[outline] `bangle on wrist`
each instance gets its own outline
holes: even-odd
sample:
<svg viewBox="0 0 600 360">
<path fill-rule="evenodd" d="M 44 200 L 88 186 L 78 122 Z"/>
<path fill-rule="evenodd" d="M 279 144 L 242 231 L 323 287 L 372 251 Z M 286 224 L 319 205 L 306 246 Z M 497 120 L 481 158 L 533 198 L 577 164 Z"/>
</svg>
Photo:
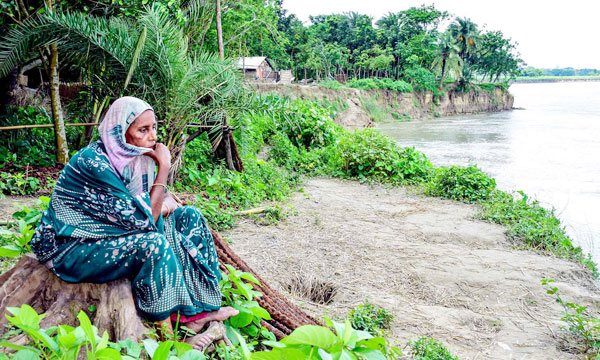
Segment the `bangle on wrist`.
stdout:
<svg viewBox="0 0 600 360">
<path fill-rule="evenodd" d="M 162 186 L 166 189 L 168 188 L 166 184 L 159 183 L 155 183 L 151 185 L 151 187 L 158 186 Z"/>
<path fill-rule="evenodd" d="M 171 213 L 172 212 L 168 204 L 164 203 L 163 202 L 163 206 L 166 206 L 167 210 L 167 212 L 165 216 L 163 217 L 168 217 Z"/>
</svg>

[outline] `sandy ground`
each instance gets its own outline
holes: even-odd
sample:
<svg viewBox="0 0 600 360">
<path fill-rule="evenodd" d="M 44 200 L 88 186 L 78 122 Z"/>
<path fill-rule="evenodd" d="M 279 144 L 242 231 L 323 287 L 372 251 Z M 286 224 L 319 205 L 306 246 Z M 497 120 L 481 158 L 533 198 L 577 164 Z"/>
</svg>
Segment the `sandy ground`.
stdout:
<svg viewBox="0 0 600 360">
<path fill-rule="evenodd" d="M 513 248 L 504 235 L 504 227 L 472 219 L 477 210 L 474 206 L 411 194 L 404 189 L 383 187 L 329 179 L 313 179 L 289 201 L 294 213 L 276 225 L 263 226 L 251 218 L 241 219 L 236 227 L 224 233 L 237 253 L 269 283 L 314 316 L 345 317 L 349 310 L 368 299 L 395 315 L 390 338 L 401 346 L 422 336 L 432 336 L 444 342 L 453 353 L 463 359 L 568 359 L 577 357 L 567 351 L 560 327 L 561 308 L 539 283 L 542 278 L 554 278 L 564 299 L 594 308 L 600 298 L 599 286 L 579 265 L 559 259 Z M 332 284 L 338 291 L 330 305 L 315 304 L 300 295 L 288 292 L 289 284 L 298 279 Z"/>
</svg>

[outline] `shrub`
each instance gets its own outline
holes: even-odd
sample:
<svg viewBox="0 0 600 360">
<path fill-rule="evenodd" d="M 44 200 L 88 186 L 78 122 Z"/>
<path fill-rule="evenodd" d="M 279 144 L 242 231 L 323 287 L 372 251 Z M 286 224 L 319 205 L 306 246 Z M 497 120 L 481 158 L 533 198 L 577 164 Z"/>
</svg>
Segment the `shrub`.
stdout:
<svg viewBox="0 0 600 360">
<path fill-rule="evenodd" d="M 335 80 L 329 80 L 325 81 L 319 82 L 319 86 L 325 87 L 325 88 L 337 90 L 341 89 L 343 85 L 339 82 Z"/>
<path fill-rule="evenodd" d="M 243 154 L 243 161 L 247 170 L 243 173 L 228 170 L 222 163 L 215 163 L 210 144 L 207 135 L 201 135 L 186 147 L 184 165 L 181 170 L 175 188 L 180 191 L 198 192 L 196 204 L 201 210 L 211 225 L 216 229 L 230 228 L 234 223 L 234 215 L 236 211 L 253 206 L 265 200 L 281 200 L 297 187 L 300 180 L 299 175 L 275 167 L 274 163 L 257 160 L 254 154 Z M 289 142 L 286 135 L 279 134 L 278 138 Z M 290 142 L 288 150 L 298 151 Z M 283 162 L 286 154 L 282 150 L 281 154 Z"/>
<path fill-rule="evenodd" d="M 363 181 L 369 179 L 386 182 L 407 183 L 416 183 L 427 178 L 431 168 L 431 164 L 423 154 L 413 149 L 403 149 L 398 146 L 395 141 L 373 129 L 363 129 L 352 133 L 348 133 L 340 138 L 337 151 L 340 169 L 345 176 L 358 178 Z"/>
<path fill-rule="evenodd" d="M 389 312 L 382 308 L 367 301 L 363 304 L 359 305 L 349 313 L 350 320 L 353 328 L 359 330 L 363 330 L 373 334 L 383 335 L 384 331 L 390 328 L 390 326 L 393 316 Z"/>
<path fill-rule="evenodd" d="M 300 100 L 296 100 L 290 104 L 289 111 L 295 114 L 294 121 L 285 121 L 277 124 L 278 128 L 285 133 L 295 146 L 300 147 L 309 148 L 326 146 L 336 140 L 339 127 L 334 123 L 330 113 L 328 110 L 310 101 Z"/>
<path fill-rule="evenodd" d="M 596 311 L 590 311 L 585 307 L 575 303 L 565 302 L 559 293 L 558 288 L 552 285 L 554 280 L 545 278 L 540 281 L 546 289 L 547 294 L 555 296 L 555 301 L 563 307 L 562 317 L 561 320 L 567 324 L 569 328 L 561 327 L 562 331 L 568 331 L 573 337 L 575 341 L 575 350 L 580 353 L 592 355 L 588 358 L 597 358 L 600 352 L 600 320 L 597 316 Z"/>
<path fill-rule="evenodd" d="M 433 196 L 473 203 L 480 202 L 489 198 L 496 186 L 495 180 L 484 173 L 474 165 L 466 167 L 455 166 L 447 167 L 440 167 L 435 170 L 435 175 L 430 182 L 426 186 L 426 193 Z"/>
<path fill-rule="evenodd" d="M 420 67 L 406 69 L 403 76 L 408 80 L 415 90 L 421 91 L 426 90 L 433 91 L 437 96 L 438 88 L 438 83 L 436 79 L 436 75 L 431 71 L 427 69 Z"/>
<path fill-rule="evenodd" d="M 412 350 L 413 359 L 418 360 L 458 360 L 458 358 L 452 355 L 448 349 L 440 342 L 435 341 L 435 339 L 422 337 L 418 340 L 410 343 Z"/>
<path fill-rule="evenodd" d="M 501 88 L 503 92 L 507 91 L 509 86 L 510 85 L 506 82 L 502 82 L 498 83 L 480 83 L 476 85 L 480 88 L 480 89 L 493 94 L 494 92 L 497 88 Z"/>
</svg>

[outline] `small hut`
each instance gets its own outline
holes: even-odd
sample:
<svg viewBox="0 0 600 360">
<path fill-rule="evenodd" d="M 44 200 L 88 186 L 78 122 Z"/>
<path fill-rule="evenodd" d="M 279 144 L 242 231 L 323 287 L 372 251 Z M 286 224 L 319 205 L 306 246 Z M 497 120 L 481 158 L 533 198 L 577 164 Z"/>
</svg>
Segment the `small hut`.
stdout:
<svg viewBox="0 0 600 360">
<path fill-rule="evenodd" d="M 256 56 L 254 57 L 243 57 L 239 58 L 236 64 L 237 68 L 242 70 L 245 77 L 257 80 L 267 80 L 278 81 L 278 74 L 277 72 L 266 57 Z"/>
</svg>

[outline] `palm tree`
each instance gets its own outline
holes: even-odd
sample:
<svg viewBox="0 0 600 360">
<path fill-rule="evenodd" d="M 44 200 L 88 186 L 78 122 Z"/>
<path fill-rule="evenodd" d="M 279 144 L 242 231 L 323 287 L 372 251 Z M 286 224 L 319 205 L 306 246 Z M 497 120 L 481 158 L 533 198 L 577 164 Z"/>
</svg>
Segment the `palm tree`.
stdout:
<svg viewBox="0 0 600 360">
<path fill-rule="evenodd" d="M 442 89 L 445 76 L 452 72 L 457 80 L 462 74 L 462 67 L 463 63 L 459 55 L 460 47 L 454 39 L 453 34 L 449 31 L 442 33 L 438 41 L 437 48 L 437 55 L 432 64 L 432 68 L 437 69 L 440 73 L 440 79 L 439 88 Z"/>
<path fill-rule="evenodd" d="M 96 98 L 96 108 L 98 116 L 108 104 L 110 98 L 121 97 L 127 88 L 127 94 L 143 98 L 152 104 L 163 129 L 162 140 L 170 149 L 175 159 L 180 159 L 186 142 L 188 124 L 195 123 L 199 126 L 212 127 L 214 149 L 221 143 L 223 123 L 231 113 L 242 107 L 240 76 L 231 60 L 220 60 L 217 54 L 189 51 L 189 33 L 185 26 L 170 19 L 169 15 L 154 8 L 148 8 L 136 21 L 114 18 L 106 19 L 75 12 L 46 12 L 24 22 L 19 27 L 12 30 L 0 42 L 0 77 L 22 62 L 32 49 L 48 44 L 56 44 L 65 59 L 70 59 L 71 64 L 89 75 L 90 87 L 101 96 Z"/>
<path fill-rule="evenodd" d="M 467 57 L 475 52 L 479 45 L 480 39 L 479 30 L 477 29 L 477 25 L 467 18 L 456 18 L 455 22 L 449 26 L 449 30 L 453 38 L 459 45 L 460 50 L 459 55 L 464 62 Z"/>
</svg>

